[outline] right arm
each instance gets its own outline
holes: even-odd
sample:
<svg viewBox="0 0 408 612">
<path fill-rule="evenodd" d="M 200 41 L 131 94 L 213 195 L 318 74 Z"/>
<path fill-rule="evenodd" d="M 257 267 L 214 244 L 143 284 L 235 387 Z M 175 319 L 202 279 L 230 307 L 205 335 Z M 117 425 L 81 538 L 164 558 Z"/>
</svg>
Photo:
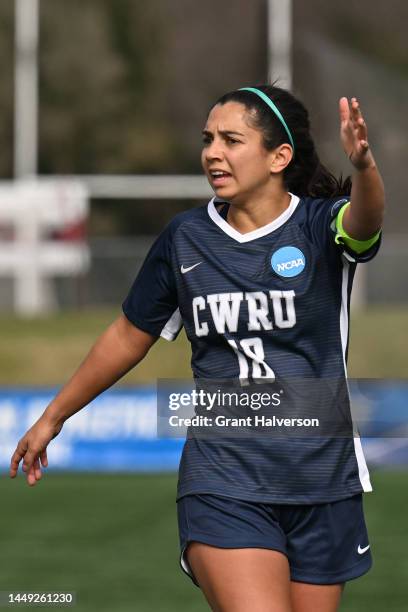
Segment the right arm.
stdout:
<svg viewBox="0 0 408 612">
<path fill-rule="evenodd" d="M 114 384 L 143 359 L 157 338 L 135 327 L 125 316 L 121 314 L 97 340 L 84 360 L 71 378 L 52 401 L 38 420 L 26 433 L 19 442 L 11 460 L 10 471 L 10 477 L 14 478 L 17 474 L 20 461 L 24 459 L 22 469 L 26 474 L 28 484 L 32 486 L 41 478 L 40 460 L 43 467 L 47 467 L 48 462 L 46 448 L 49 443 L 61 430 L 65 421 L 71 416 L 80 410 L 102 392 Z"/>
</svg>

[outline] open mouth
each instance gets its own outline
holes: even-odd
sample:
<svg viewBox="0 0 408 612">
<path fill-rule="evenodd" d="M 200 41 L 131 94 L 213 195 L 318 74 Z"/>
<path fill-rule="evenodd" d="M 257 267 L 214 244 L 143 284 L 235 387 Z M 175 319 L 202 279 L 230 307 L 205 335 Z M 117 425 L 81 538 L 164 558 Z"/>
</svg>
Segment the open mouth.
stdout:
<svg viewBox="0 0 408 612">
<path fill-rule="evenodd" d="M 212 182 L 214 186 L 219 186 L 223 185 L 228 182 L 228 181 L 231 177 L 231 174 L 227 172 L 221 171 L 210 171 L 210 174 Z"/>
</svg>

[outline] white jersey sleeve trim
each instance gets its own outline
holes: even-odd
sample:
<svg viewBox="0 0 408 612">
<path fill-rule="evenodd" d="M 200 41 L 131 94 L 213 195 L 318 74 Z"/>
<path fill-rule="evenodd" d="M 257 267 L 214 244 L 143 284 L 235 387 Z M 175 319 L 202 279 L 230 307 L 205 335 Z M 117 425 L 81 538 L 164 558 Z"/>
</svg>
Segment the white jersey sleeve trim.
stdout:
<svg viewBox="0 0 408 612">
<path fill-rule="evenodd" d="M 351 262 L 356 262 L 356 259 L 354 258 L 348 253 L 344 251 L 343 252 L 342 254 L 344 258 Z"/>
<path fill-rule="evenodd" d="M 348 286 L 350 266 L 348 258 L 343 258 L 342 288 L 342 297 L 340 315 L 340 329 L 345 377 L 347 382 L 346 352 L 348 339 L 349 327 L 348 296 Z M 359 476 L 360 482 L 364 492 L 368 492 L 372 491 L 372 487 L 368 469 L 362 448 L 361 439 L 357 431 L 354 427 L 355 419 L 353 413 L 353 408 L 350 400 L 351 419 L 353 424 L 354 446 L 355 454 L 358 466 Z M 350 396 L 349 390 L 348 395 Z"/>
<path fill-rule="evenodd" d="M 182 319 L 179 308 L 177 308 L 167 322 L 161 331 L 160 336 L 169 341 L 175 340 L 177 336 L 183 325 Z"/>
</svg>

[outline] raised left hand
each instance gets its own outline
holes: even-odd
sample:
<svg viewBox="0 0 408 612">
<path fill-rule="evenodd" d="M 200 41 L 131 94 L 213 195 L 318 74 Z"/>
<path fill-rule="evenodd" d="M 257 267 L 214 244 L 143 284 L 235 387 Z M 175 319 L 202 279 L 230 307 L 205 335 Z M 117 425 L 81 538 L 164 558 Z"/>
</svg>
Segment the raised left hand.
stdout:
<svg viewBox="0 0 408 612">
<path fill-rule="evenodd" d="M 340 137 L 344 150 L 354 167 L 360 170 L 369 167 L 374 162 L 369 148 L 367 128 L 366 124 L 361 112 L 358 100 L 352 97 L 350 103 L 347 97 L 342 97 L 339 102 L 340 124 Z"/>
</svg>

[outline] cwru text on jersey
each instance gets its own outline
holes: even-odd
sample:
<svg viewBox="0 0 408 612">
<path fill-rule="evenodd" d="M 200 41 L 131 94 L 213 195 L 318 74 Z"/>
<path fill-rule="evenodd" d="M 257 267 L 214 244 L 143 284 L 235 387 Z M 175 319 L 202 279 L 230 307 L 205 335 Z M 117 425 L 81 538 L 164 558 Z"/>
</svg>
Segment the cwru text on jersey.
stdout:
<svg viewBox="0 0 408 612">
<path fill-rule="evenodd" d="M 247 323 L 248 331 L 271 330 L 275 327 L 282 329 L 295 327 L 296 321 L 296 316 L 294 300 L 296 293 L 292 290 L 283 291 L 277 290 L 270 290 L 266 292 L 261 291 L 247 292 L 216 293 L 205 296 L 196 296 L 192 301 L 192 308 L 196 335 L 199 337 L 209 335 L 209 326 L 207 322 L 201 320 L 203 312 L 210 312 L 215 329 L 220 335 L 229 332 L 237 332 L 244 302 L 247 308 L 248 318 Z"/>
</svg>

